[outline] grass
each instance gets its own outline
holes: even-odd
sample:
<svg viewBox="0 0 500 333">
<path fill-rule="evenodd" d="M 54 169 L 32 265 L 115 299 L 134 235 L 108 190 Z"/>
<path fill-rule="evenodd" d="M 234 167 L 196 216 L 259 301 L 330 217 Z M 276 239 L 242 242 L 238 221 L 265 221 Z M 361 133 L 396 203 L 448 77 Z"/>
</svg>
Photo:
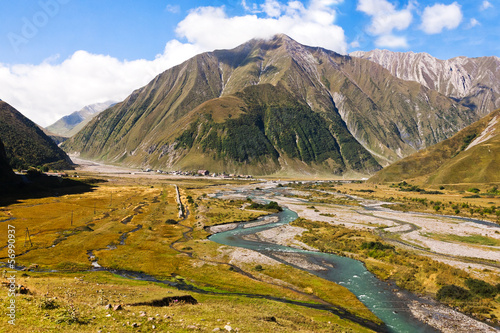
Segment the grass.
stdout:
<svg viewBox="0 0 500 333">
<path fill-rule="evenodd" d="M 365 263 L 366 267 L 380 278 L 386 280 L 392 280 L 400 287 L 415 293 L 436 297 L 437 292 L 444 286 L 453 285 L 465 287 L 469 274 L 464 271 L 434 260 L 428 257 L 419 255 L 402 249 L 397 249 L 387 244 L 379 237 L 366 230 L 354 230 L 321 222 L 315 222 L 303 219 L 299 219 L 291 224 L 308 229 L 299 239 L 311 246 L 316 247 L 321 251 L 355 258 Z M 474 298 L 469 301 L 458 304 L 454 302 L 450 303 L 465 312 L 469 313 L 482 320 L 495 318 L 500 315 L 500 309 L 497 302 L 492 299 L 480 299 Z M 362 246 L 366 244 L 377 244 L 381 246 Z M 494 283 L 498 283 L 498 277 L 496 277 Z M 479 301 L 480 307 L 476 306 Z"/>
<path fill-rule="evenodd" d="M 37 263 L 41 269 L 59 271 L 54 273 L 28 272 L 27 276 L 19 277 L 18 282 L 28 287 L 33 294 L 18 296 L 19 319 L 16 328 L 20 331 L 36 331 L 43 327 L 45 331 L 67 331 L 82 332 L 104 330 L 123 332 L 132 331 L 131 323 L 139 323 L 141 330 L 151 330 L 154 324 L 157 330 L 180 332 L 193 325 L 206 330 L 223 327 L 228 323 L 244 331 L 263 332 L 273 331 L 284 332 L 368 332 L 369 330 L 328 312 L 262 299 L 230 295 L 236 293 L 266 295 L 299 302 L 316 303 L 322 300 L 347 309 L 355 315 L 376 322 L 377 318 L 345 288 L 289 266 L 265 266 L 261 272 L 254 271 L 255 264 L 237 263 L 239 268 L 253 276 L 248 276 L 230 268 L 231 249 L 206 240 L 208 234 L 204 226 L 253 219 L 269 212 L 240 209 L 245 202 L 212 199 L 205 196 L 213 191 L 214 182 L 206 180 L 189 180 L 179 183 L 182 201 L 190 213 L 184 221 L 178 218 L 173 185 L 155 181 L 118 180 L 96 186 L 93 192 L 55 197 L 25 200 L 2 208 L 0 212 L 2 218 L 17 218 L 7 223 L 15 225 L 19 247 L 17 263 L 26 266 Z M 103 308 L 104 304 L 127 304 L 187 293 L 161 284 L 127 279 L 104 272 L 89 272 L 90 262 L 87 253 L 91 249 L 101 266 L 141 272 L 172 281 L 179 281 L 203 290 L 220 294 L 189 293 L 201 303 L 166 308 L 126 307 L 124 311 L 110 311 Z M 33 245 L 24 247 L 24 231 L 28 228 Z M 1 293 L 0 301 L 5 307 L 8 301 L 7 293 Z M 123 245 L 118 244 L 123 233 L 128 233 Z M 7 253 L 4 247 L 0 252 L 0 257 L 6 257 Z M 57 307 L 51 310 L 44 305 L 54 303 Z M 139 317 L 139 311 L 147 311 L 147 316 Z M 176 224 L 164 223 L 169 219 L 177 220 Z M 140 224 L 142 228 L 132 232 Z"/>
<path fill-rule="evenodd" d="M 452 242 L 456 242 L 472 244 L 491 246 L 500 246 L 500 240 L 498 239 L 481 235 L 476 235 L 464 236 L 449 234 L 436 234 L 427 234 L 426 236 L 439 240 Z"/>
<path fill-rule="evenodd" d="M 167 296 L 178 296 L 187 294 L 160 284 L 124 279 L 105 272 L 83 272 L 81 273 L 54 274 L 32 273 L 18 280 L 24 285 L 28 285 L 31 291 L 30 295 L 19 295 L 16 299 L 18 317 L 14 327 L 0 326 L 0 332 L 24 332 L 31 331 L 58 332 L 62 331 L 83 332 L 104 330 L 114 332 L 155 331 L 186 332 L 196 326 L 199 330 L 210 331 L 216 328 L 223 330 L 227 324 L 242 331 L 263 332 L 275 331 L 280 332 L 371 332 L 361 326 L 342 320 L 328 312 L 254 298 L 244 298 L 235 296 L 207 295 L 190 293 L 199 303 L 195 305 L 181 304 L 169 307 L 125 306 L 123 310 L 117 311 L 107 310 L 104 305 L 109 304 L 129 304 L 161 298 Z M 9 300 L 3 293 L 0 297 L 0 303 L 3 309 Z M 140 327 L 134 328 L 133 323 L 137 323 Z M 273 316 L 275 321 L 269 320 Z"/>
</svg>

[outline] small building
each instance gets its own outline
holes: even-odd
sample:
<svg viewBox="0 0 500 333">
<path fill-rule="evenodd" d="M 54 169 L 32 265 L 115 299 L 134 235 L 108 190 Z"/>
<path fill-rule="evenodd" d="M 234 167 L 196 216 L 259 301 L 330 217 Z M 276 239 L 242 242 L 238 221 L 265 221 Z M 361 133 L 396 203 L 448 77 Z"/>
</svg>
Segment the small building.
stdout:
<svg viewBox="0 0 500 333">
<path fill-rule="evenodd" d="M 197 172 L 198 174 L 203 176 L 207 176 L 209 175 L 209 171 L 207 170 L 198 170 Z"/>
</svg>

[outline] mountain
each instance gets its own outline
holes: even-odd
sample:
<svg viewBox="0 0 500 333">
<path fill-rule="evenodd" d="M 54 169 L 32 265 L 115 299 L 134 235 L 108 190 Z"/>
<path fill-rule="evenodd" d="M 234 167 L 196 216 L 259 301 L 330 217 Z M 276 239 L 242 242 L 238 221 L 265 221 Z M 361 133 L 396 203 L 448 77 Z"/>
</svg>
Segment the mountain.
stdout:
<svg viewBox="0 0 500 333">
<path fill-rule="evenodd" d="M 418 83 L 399 79 L 381 66 L 368 60 L 342 55 L 322 48 L 304 46 L 284 35 L 277 35 L 269 40 L 252 40 L 231 50 L 218 50 L 198 55 L 160 74 L 147 85 L 135 91 L 123 101 L 101 113 L 62 146 L 66 151 L 80 153 L 82 157 L 145 167 L 168 169 L 206 169 L 220 171 L 265 174 L 288 171 L 309 172 L 320 170 L 341 175 L 351 171 L 367 174 L 380 169 L 380 167 L 447 138 L 479 118 L 475 112 L 447 97 Z"/>
<path fill-rule="evenodd" d="M 11 180 L 15 177 L 14 173 L 11 168 L 8 161 L 4 146 L 2 141 L 0 139 L 0 184 L 2 184 Z"/>
<path fill-rule="evenodd" d="M 429 184 L 490 183 L 500 183 L 500 109 L 497 109 L 478 121 L 460 131 L 452 137 L 437 144 L 407 157 L 383 169 L 368 180 L 373 183 L 396 182 L 418 178 L 417 182 Z"/>
<path fill-rule="evenodd" d="M 38 126 L 7 103 L 0 101 L 0 139 L 4 142 L 7 157 L 10 165 L 15 168 L 26 168 L 30 166 L 37 166 L 48 165 L 55 168 L 68 168 L 73 164 L 64 151 L 61 150 Z"/>
<path fill-rule="evenodd" d="M 452 98 L 473 109 L 478 115 L 483 116 L 500 107 L 500 58 L 494 56 L 474 58 L 458 57 L 447 60 L 437 59 L 426 53 L 400 52 L 394 52 L 386 50 L 374 50 L 369 52 L 357 51 L 349 55 L 374 61 L 390 71 L 394 75 L 401 79 L 415 81 L 442 94 Z"/>
<path fill-rule="evenodd" d="M 98 103 L 86 106 L 79 111 L 76 111 L 68 115 L 63 117 L 50 126 L 46 127 L 48 131 L 53 133 L 57 136 L 67 137 L 71 137 L 84 127 L 92 118 L 109 107 L 115 104 L 116 102 L 108 101 L 103 103 Z"/>
</svg>

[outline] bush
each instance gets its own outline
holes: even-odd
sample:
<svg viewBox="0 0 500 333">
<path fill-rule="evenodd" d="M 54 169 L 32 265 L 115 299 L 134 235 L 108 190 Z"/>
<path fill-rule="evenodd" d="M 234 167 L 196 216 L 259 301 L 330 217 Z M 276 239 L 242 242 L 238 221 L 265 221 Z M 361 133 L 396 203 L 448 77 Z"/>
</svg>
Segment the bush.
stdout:
<svg viewBox="0 0 500 333">
<path fill-rule="evenodd" d="M 378 250 L 394 250 L 394 246 L 388 245 L 386 245 L 378 241 L 372 242 L 374 241 L 369 241 L 371 242 L 366 242 L 362 243 L 361 248 L 361 249 Z"/>
<path fill-rule="evenodd" d="M 447 285 L 445 286 L 444 286 L 437 292 L 436 297 L 439 300 L 451 299 L 452 300 L 467 300 L 471 298 L 472 296 L 470 292 L 466 289 L 455 285 Z"/>
<path fill-rule="evenodd" d="M 484 281 L 476 279 L 470 278 L 464 281 L 466 285 L 474 295 L 485 298 L 491 298 L 495 297 L 498 292 L 497 288 L 494 286 Z"/>
<path fill-rule="evenodd" d="M 470 188 L 466 191 L 473 193 L 477 193 L 476 194 L 480 192 L 480 189 L 476 188 Z"/>
<path fill-rule="evenodd" d="M 176 224 L 177 222 L 176 220 L 172 219 L 168 219 L 164 222 L 167 224 Z"/>
</svg>

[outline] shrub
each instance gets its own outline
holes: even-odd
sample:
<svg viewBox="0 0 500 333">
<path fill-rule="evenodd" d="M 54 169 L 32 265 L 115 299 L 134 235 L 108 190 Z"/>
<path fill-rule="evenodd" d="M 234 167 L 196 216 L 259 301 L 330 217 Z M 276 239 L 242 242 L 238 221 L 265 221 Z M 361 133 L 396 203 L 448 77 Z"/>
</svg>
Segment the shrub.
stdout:
<svg viewBox="0 0 500 333">
<path fill-rule="evenodd" d="M 455 300 L 467 300 L 471 298 L 472 296 L 470 292 L 466 289 L 455 285 L 446 285 L 439 289 L 439 290 L 436 295 L 436 298 L 441 301 L 442 300 L 448 299 Z"/>
<path fill-rule="evenodd" d="M 498 292 L 498 291 L 496 287 L 484 281 L 476 279 L 470 278 L 468 278 L 465 282 L 466 286 L 469 288 L 472 293 L 472 294 L 485 298 L 491 298 L 495 297 Z"/>
</svg>

